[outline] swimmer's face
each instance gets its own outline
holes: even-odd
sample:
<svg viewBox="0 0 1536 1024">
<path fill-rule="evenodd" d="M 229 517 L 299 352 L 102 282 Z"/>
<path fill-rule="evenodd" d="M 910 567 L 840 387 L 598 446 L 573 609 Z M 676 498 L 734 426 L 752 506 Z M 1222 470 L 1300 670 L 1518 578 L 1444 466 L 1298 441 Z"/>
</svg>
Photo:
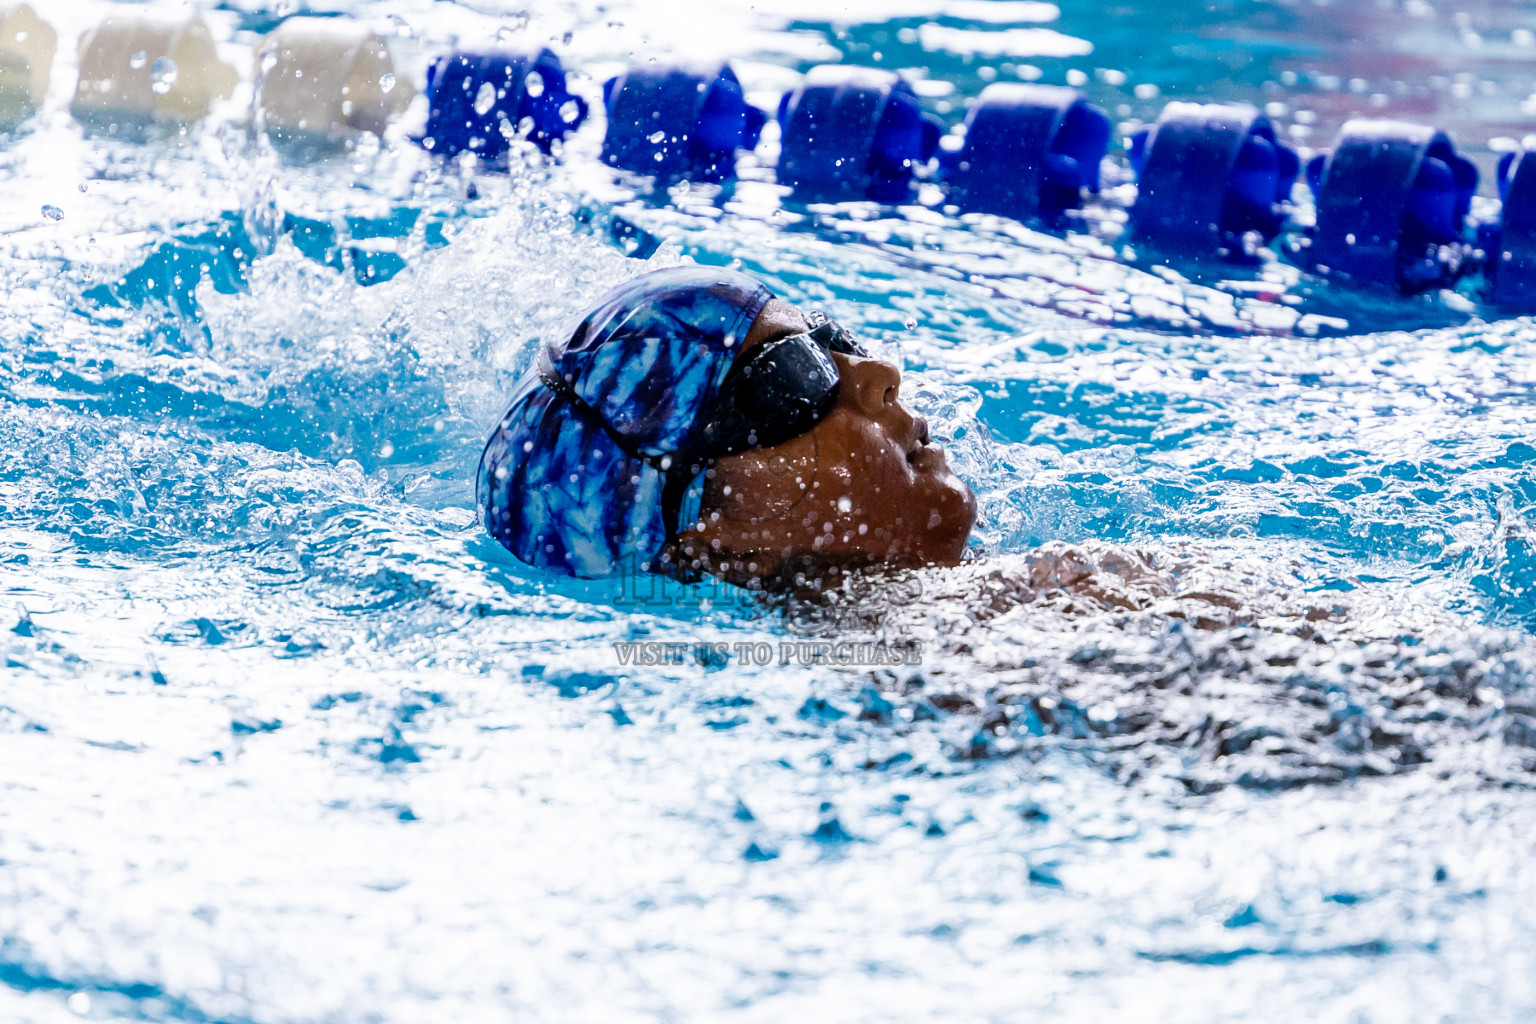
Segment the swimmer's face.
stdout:
<svg viewBox="0 0 1536 1024">
<path fill-rule="evenodd" d="M 811 563 L 954 565 L 959 562 L 975 519 L 975 497 L 950 469 L 942 449 L 930 441 L 926 422 L 899 401 L 900 370 L 881 360 L 833 354 L 840 375 L 837 405 L 814 429 L 783 444 L 717 459 L 707 484 L 699 527 L 685 536 L 685 545 L 699 552 L 708 547 L 707 563 L 731 562 L 734 574 L 794 576 L 797 557 Z M 742 349 L 810 329 L 799 310 L 773 299 L 756 320 Z"/>
</svg>

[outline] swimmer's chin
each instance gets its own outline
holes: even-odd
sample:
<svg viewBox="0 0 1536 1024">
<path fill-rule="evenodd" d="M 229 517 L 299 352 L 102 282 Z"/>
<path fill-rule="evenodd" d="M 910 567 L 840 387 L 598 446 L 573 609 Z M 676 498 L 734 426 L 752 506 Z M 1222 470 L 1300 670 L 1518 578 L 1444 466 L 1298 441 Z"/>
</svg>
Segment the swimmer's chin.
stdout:
<svg viewBox="0 0 1536 1024">
<path fill-rule="evenodd" d="M 914 466 L 920 476 L 930 481 L 926 486 L 934 500 L 926 530 L 921 535 L 915 560 L 920 566 L 939 567 L 953 567 L 962 563 L 977 516 L 977 503 L 974 493 L 952 470 L 941 447 L 928 446 L 919 454 Z"/>
<path fill-rule="evenodd" d="M 974 494 L 958 478 L 951 475 L 951 479 L 959 490 L 964 504 L 964 529 L 955 531 L 947 536 L 926 559 L 926 565 L 933 567 L 954 567 L 963 563 L 975 521 L 977 512 Z"/>
</svg>

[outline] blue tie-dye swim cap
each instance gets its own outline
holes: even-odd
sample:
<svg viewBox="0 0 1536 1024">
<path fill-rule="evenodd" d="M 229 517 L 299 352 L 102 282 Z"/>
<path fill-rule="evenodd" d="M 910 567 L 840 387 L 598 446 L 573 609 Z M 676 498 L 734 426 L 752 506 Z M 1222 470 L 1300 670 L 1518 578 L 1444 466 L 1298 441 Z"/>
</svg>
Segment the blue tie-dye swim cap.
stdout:
<svg viewBox="0 0 1536 1024">
<path fill-rule="evenodd" d="M 518 558 L 534 566 L 579 578 L 604 578 L 628 569 L 666 571 L 658 560 L 670 540 L 696 518 L 703 474 L 671 484 L 660 465 L 633 457 L 625 450 L 652 459 L 690 447 L 702 412 L 709 407 L 754 321 L 773 294 L 765 286 L 737 272 L 691 265 L 661 270 L 634 278 L 609 291 L 569 332 L 563 332 L 519 385 L 510 408 L 486 444 L 478 472 L 477 501 L 488 532 Z M 598 415 L 589 417 L 547 383 L 552 375 Z"/>
</svg>

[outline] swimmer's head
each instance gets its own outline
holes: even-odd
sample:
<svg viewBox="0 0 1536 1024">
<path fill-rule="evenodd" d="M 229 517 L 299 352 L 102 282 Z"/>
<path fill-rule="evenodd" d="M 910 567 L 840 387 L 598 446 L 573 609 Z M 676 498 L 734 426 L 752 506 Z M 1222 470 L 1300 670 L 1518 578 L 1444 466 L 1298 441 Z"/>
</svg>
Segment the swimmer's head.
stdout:
<svg viewBox="0 0 1536 1024">
<path fill-rule="evenodd" d="M 974 498 L 928 438 L 926 423 L 900 405 L 897 367 L 868 357 L 852 336 L 818 314 L 804 315 L 743 275 L 711 268 L 685 267 L 644 274 L 607 293 L 575 326 L 546 348 L 482 455 L 477 496 L 489 532 L 524 562 L 586 579 L 610 576 L 632 568 L 686 577 L 709 571 L 743 582 L 788 582 L 835 565 L 953 564 L 959 561 L 974 520 Z"/>
</svg>

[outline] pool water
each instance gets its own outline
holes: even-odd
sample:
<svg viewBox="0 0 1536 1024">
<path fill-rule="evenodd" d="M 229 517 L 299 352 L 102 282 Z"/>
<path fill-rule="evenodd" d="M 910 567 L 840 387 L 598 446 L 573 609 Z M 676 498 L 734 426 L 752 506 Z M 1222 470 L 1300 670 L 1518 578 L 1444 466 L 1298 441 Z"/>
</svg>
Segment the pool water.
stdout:
<svg viewBox="0 0 1536 1024">
<path fill-rule="evenodd" d="M 1518 1021 L 1536 1014 L 1536 774 L 1535 327 L 1454 292 L 1406 299 L 1321 284 L 1272 259 L 1255 268 L 1167 264 L 1115 237 L 1127 189 L 1117 184 L 1068 235 L 913 206 L 797 206 L 771 183 L 772 131 L 736 185 L 652 192 L 599 168 L 600 123 L 577 132 L 557 165 L 520 155 L 510 175 L 442 165 L 411 144 L 422 101 L 379 143 L 310 163 L 283 162 L 248 130 L 249 82 L 200 126 L 137 141 L 86 135 L 68 114 L 76 37 L 115 5 L 51 0 L 43 12 L 63 39 L 47 106 L 0 146 L 8 199 L 0 209 L 0 646 L 0 1019 L 19 1021 L 1127 1020 Z M 792 302 L 821 305 L 907 369 L 905 388 L 980 499 L 974 566 L 901 584 L 921 666 L 781 665 L 803 624 L 723 589 L 554 580 L 521 567 L 475 525 L 472 482 L 481 445 L 541 336 L 620 278 L 682 260 L 744 267 Z M 553 45 L 587 94 L 631 59 L 727 56 L 765 109 L 810 65 L 837 59 L 906 70 L 943 117 L 994 79 L 1079 83 L 1123 131 L 1179 97 L 1261 103 L 1298 147 L 1325 147 L 1354 112 L 1445 126 L 1485 173 L 1536 124 L 1531 3 L 1222 2 L 1202 5 L 960 0 L 758 4 L 315 2 L 380 27 L 411 80 L 458 39 Z M 1230 585 L 1275 586 L 1321 610 L 1313 634 L 1060 605 L 980 614 L 963 583 L 1052 542 L 1218 565 Z M 297 5 L 230 0 L 201 6 L 225 57 L 248 77 L 254 43 Z M 722 644 L 727 657 L 637 666 L 615 644 Z M 735 653 L 769 644 L 767 665 Z"/>
</svg>

